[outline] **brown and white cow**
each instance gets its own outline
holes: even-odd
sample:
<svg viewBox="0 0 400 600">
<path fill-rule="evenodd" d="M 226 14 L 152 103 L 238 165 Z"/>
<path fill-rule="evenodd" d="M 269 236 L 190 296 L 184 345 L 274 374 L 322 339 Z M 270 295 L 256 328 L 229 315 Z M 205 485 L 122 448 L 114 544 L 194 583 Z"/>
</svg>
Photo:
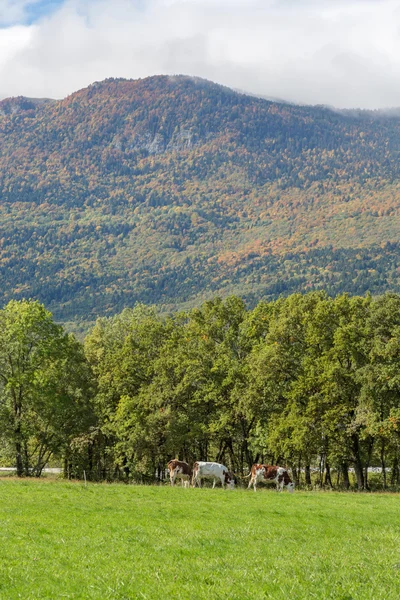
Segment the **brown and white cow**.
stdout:
<svg viewBox="0 0 400 600">
<path fill-rule="evenodd" d="M 259 481 L 267 482 L 271 481 L 276 483 L 278 491 L 283 491 L 284 486 L 291 494 L 294 490 L 295 485 L 292 481 L 286 469 L 282 467 L 262 464 L 253 464 L 249 475 L 251 478 L 248 487 L 249 490 L 253 484 L 254 488 L 256 492 L 256 486 Z"/>
<path fill-rule="evenodd" d="M 224 465 L 215 462 L 195 461 L 193 468 L 193 488 L 197 483 L 200 488 L 202 478 L 213 479 L 213 488 L 214 488 L 217 480 L 219 479 L 223 488 L 227 487 L 234 490 L 235 482 L 235 478 Z"/>
<path fill-rule="evenodd" d="M 169 471 L 171 485 L 173 486 L 176 479 L 181 479 L 183 485 L 187 483 L 188 487 L 190 485 L 190 481 L 192 476 L 192 470 L 186 462 L 181 461 L 174 459 L 169 461 L 167 467 Z"/>
</svg>

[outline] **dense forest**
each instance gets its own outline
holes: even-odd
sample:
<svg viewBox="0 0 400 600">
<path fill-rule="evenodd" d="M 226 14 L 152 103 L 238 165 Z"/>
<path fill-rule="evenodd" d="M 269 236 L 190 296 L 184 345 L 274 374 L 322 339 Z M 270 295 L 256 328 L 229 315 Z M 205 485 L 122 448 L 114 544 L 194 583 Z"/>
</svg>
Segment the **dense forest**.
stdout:
<svg viewBox="0 0 400 600">
<path fill-rule="evenodd" d="M 141 303 L 112 317 L 98 319 L 82 344 L 55 323 L 51 314 L 37 301 L 10 301 L 0 312 L 0 456 L 3 463 L 14 464 L 19 475 L 40 475 L 46 462 L 62 464 L 65 476 L 90 479 L 152 482 L 163 478 L 167 461 L 175 457 L 188 461 L 214 459 L 229 466 L 240 479 L 255 461 L 288 466 L 296 483 L 369 489 L 369 466 L 380 466 L 381 472 L 374 484 L 384 488 L 400 486 L 400 296 L 389 292 L 381 297 L 340 295 L 334 298 L 319 290 L 302 295 L 297 293 L 271 302 L 262 301 L 249 310 L 240 297 L 214 298 L 193 309 L 163 316 Z"/>
<path fill-rule="evenodd" d="M 325 289 L 332 295 L 344 292 L 354 294 L 400 292 L 399 199 L 400 117 L 394 112 L 336 111 L 323 107 L 297 106 L 258 99 L 197 78 L 160 76 L 134 81 L 112 79 L 94 84 L 60 101 L 13 98 L 0 101 L 0 301 L 33 297 L 46 305 L 60 322 L 94 321 L 98 315 L 110 316 L 137 302 L 158 305 L 165 313 L 191 308 L 208 298 L 237 294 L 253 307 L 261 298 L 274 299 L 280 294 Z"/>
</svg>

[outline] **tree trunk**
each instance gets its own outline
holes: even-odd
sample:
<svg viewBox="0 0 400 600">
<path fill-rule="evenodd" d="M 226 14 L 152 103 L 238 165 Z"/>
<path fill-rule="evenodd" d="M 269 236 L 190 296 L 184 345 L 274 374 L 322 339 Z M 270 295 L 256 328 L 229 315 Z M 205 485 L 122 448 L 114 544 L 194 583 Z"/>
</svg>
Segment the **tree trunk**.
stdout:
<svg viewBox="0 0 400 600">
<path fill-rule="evenodd" d="M 25 439 L 23 444 L 24 454 L 24 472 L 25 476 L 29 476 L 30 475 L 29 458 L 28 451 L 28 447 Z"/>
<path fill-rule="evenodd" d="M 370 490 L 368 483 L 368 469 L 370 465 L 372 454 L 373 447 L 374 443 L 374 438 L 370 437 L 368 440 L 368 449 L 367 460 L 365 465 L 365 469 L 364 486 L 366 490 Z"/>
<path fill-rule="evenodd" d="M 238 467 L 234 451 L 233 446 L 232 438 L 231 438 L 227 440 L 227 449 L 229 453 L 230 457 L 231 468 L 234 472 L 236 471 L 237 473 L 237 467 Z"/>
<path fill-rule="evenodd" d="M 306 485 L 312 485 L 311 478 L 311 473 L 310 466 L 308 463 L 305 467 L 305 481 Z"/>
<path fill-rule="evenodd" d="M 14 436 L 15 444 L 16 462 L 17 476 L 21 478 L 24 474 L 24 468 L 22 454 L 21 430 L 20 411 L 19 406 L 14 398 L 14 415 L 15 419 Z"/>
<path fill-rule="evenodd" d="M 221 441 L 220 444 L 216 459 L 216 462 L 221 463 L 225 453 L 226 447 L 226 443 L 225 441 Z"/>
<path fill-rule="evenodd" d="M 124 455 L 122 463 L 123 469 L 124 478 L 127 480 L 129 479 L 130 469 L 128 463 L 128 459 L 126 455 Z"/>
<path fill-rule="evenodd" d="M 253 457 L 248 447 L 248 444 L 246 439 L 245 442 L 245 446 L 244 451 L 248 469 L 251 470 L 251 468 L 253 464 Z"/>
<path fill-rule="evenodd" d="M 250 470 L 254 462 L 252 453 L 250 452 L 248 442 L 249 434 L 251 430 L 254 420 L 252 420 L 250 424 L 246 423 L 245 419 L 241 418 L 241 426 L 243 439 L 242 444 L 242 450 L 244 453 L 247 464 L 247 466 Z M 242 469 L 242 464 L 241 467 Z"/>
<path fill-rule="evenodd" d="M 17 475 L 18 477 L 22 477 L 24 473 L 23 471 L 23 467 L 22 454 L 21 455 L 22 448 L 21 444 L 18 440 L 15 444 L 16 460 L 16 465 Z"/>
<path fill-rule="evenodd" d="M 333 488 L 333 487 L 331 479 L 331 475 L 330 466 L 328 462 L 326 460 L 325 469 L 325 479 L 324 483 L 325 485 L 329 485 L 329 487 Z"/>
<path fill-rule="evenodd" d="M 343 462 L 341 466 L 341 469 L 343 477 L 343 483 L 346 490 L 347 490 L 350 488 L 350 484 L 348 470 L 348 464 L 345 462 Z"/>
<path fill-rule="evenodd" d="M 296 488 L 299 484 L 299 479 L 296 467 L 293 463 L 289 465 L 292 473 L 293 480 L 296 486 Z"/>
<path fill-rule="evenodd" d="M 323 479 L 324 464 L 324 460 L 322 456 L 320 456 L 319 467 L 319 486 L 322 487 Z"/>
<path fill-rule="evenodd" d="M 362 467 L 359 462 L 355 462 L 355 471 L 357 483 L 357 486 L 359 490 L 363 490 L 364 488 L 364 476 L 363 472 Z"/>
<path fill-rule="evenodd" d="M 64 479 L 70 480 L 71 478 L 71 470 L 72 470 L 71 466 L 70 453 L 70 448 L 68 444 L 65 450 L 64 459 L 63 475 Z"/>
<path fill-rule="evenodd" d="M 391 479 L 391 485 L 393 486 L 397 484 L 398 483 L 399 467 L 398 457 L 396 456 L 394 459 L 392 468 Z"/>
<path fill-rule="evenodd" d="M 355 471 L 357 482 L 357 486 L 359 490 L 363 490 L 365 487 L 363 470 L 362 459 L 361 461 L 359 442 L 359 438 L 357 434 L 352 434 L 352 444 L 353 448 L 354 460 Z"/>
<path fill-rule="evenodd" d="M 93 442 L 89 440 L 87 448 L 88 460 L 88 470 L 89 478 L 92 479 L 93 477 Z"/>
<path fill-rule="evenodd" d="M 381 462 L 382 473 L 383 483 L 383 489 L 386 489 L 387 487 L 386 464 L 385 466 L 385 441 L 383 438 L 381 441 L 381 450 L 380 454 Z"/>
<path fill-rule="evenodd" d="M 207 441 L 203 441 L 205 442 L 200 442 L 200 458 L 199 460 L 203 461 L 207 461 L 208 459 L 208 450 Z"/>
</svg>

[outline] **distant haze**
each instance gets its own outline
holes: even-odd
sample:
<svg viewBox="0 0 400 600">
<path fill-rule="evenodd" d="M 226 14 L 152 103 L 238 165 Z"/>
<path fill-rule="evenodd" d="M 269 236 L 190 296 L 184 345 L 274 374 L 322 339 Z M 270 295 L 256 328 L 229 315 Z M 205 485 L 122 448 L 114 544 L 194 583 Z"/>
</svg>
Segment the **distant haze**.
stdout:
<svg viewBox="0 0 400 600">
<path fill-rule="evenodd" d="M 172 74 L 181 73 L 203 77 L 247 92 L 309 104 L 326 104 L 338 107 L 382 108 L 400 105 L 400 3 L 396 0 L 111 0 L 0 0 L 0 98 L 15 95 L 60 98 L 95 81 L 110 77 L 137 78 L 159 73 Z"/>
</svg>

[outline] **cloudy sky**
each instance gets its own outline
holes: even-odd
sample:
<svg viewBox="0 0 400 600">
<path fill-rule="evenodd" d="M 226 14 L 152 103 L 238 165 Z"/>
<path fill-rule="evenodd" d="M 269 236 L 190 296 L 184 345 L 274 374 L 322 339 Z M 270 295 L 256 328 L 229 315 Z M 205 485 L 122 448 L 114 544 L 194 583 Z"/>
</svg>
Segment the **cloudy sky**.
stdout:
<svg viewBox="0 0 400 600">
<path fill-rule="evenodd" d="M 251 93 L 303 103 L 372 108 L 400 106 L 400 0 L 0 0 L 0 97 L 16 95 L 60 98 L 95 81 L 110 77 L 136 78 L 156 74 L 186 74 L 200 76 Z"/>
</svg>

